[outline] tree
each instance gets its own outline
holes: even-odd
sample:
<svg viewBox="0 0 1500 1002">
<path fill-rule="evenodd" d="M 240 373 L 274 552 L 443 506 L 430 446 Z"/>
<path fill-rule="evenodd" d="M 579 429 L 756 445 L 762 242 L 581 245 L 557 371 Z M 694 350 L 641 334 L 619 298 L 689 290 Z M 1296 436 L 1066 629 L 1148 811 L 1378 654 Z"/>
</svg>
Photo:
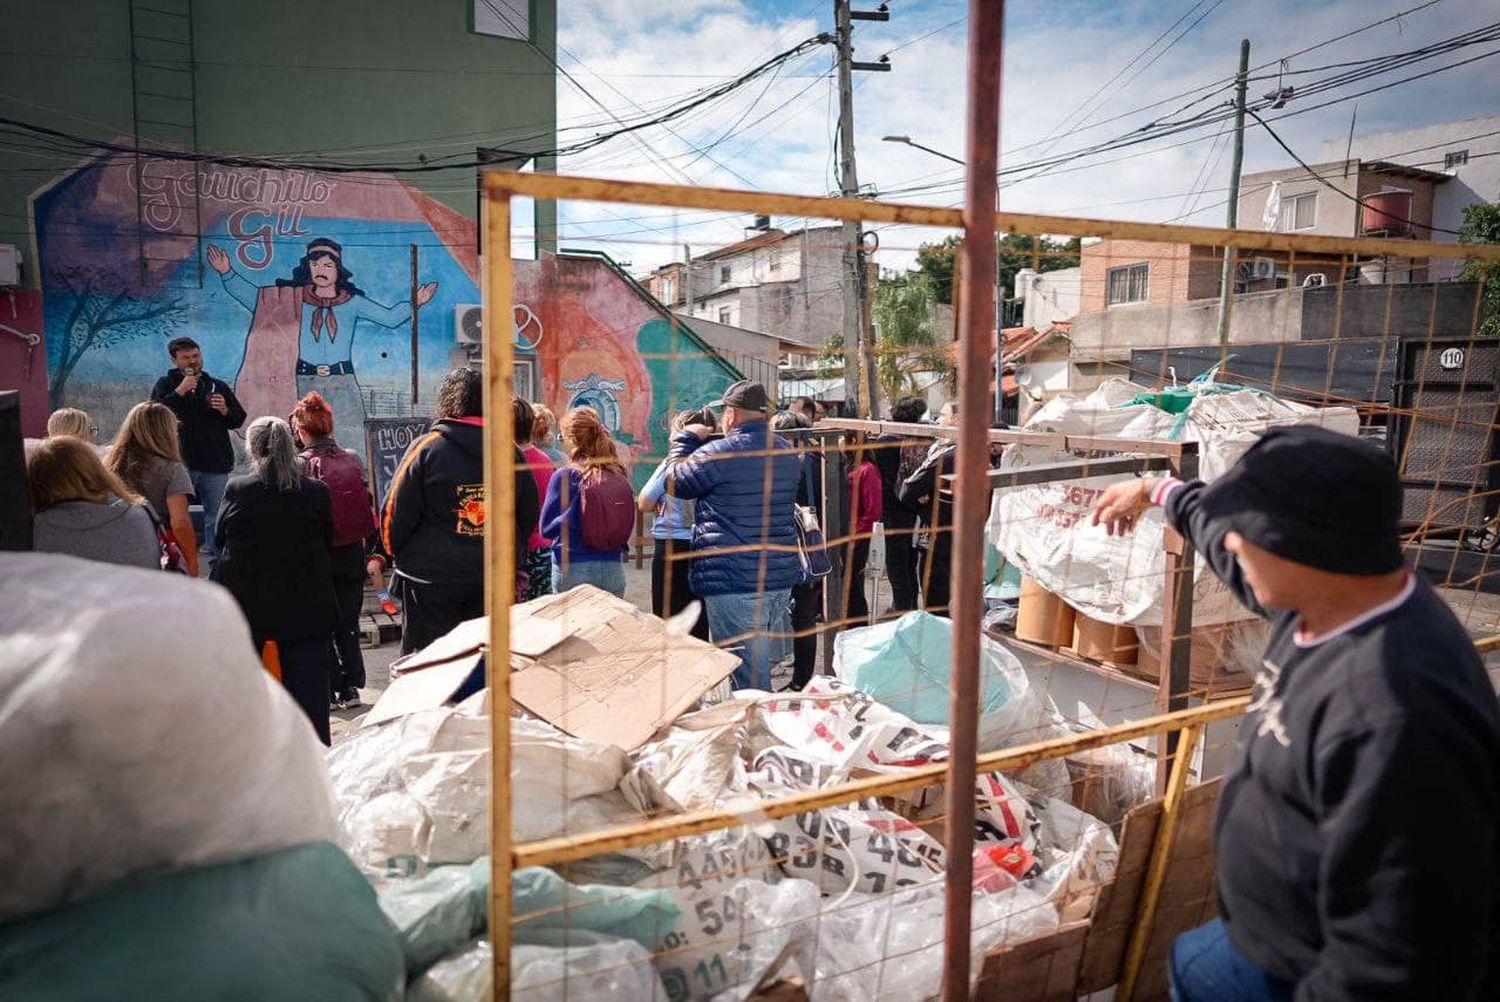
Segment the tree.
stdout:
<svg viewBox="0 0 1500 1002">
<path fill-rule="evenodd" d="M 933 306 L 937 300 L 931 275 L 923 269 L 882 278 L 875 291 L 872 310 L 879 331 L 877 363 L 877 377 L 887 401 L 915 390 L 914 376 L 917 371 L 939 372 L 948 378 L 954 367 L 948 346 L 951 339 L 935 330 L 933 322 Z"/>
<path fill-rule="evenodd" d="M 955 259 L 960 242 L 957 236 L 949 236 L 939 243 L 919 245 L 917 253 L 917 270 L 926 277 L 936 302 L 949 305 L 953 303 L 953 281 L 955 270 Z"/>
<path fill-rule="evenodd" d="M 1478 332 L 1482 336 L 1500 337 L 1500 263 L 1492 262 L 1468 261 L 1458 280 L 1482 283 L 1483 301 L 1481 305 Z M 1500 244 L 1500 203 L 1476 203 L 1465 208 L 1459 232 L 1459 241 L 1465 243 Z"/>
<path fill-rule="evenodd" d="M 1034 268 L 1041 273 L 1072 267 L 1079 263 L 1080 240 L 1075 237 L 1061 242 L 1045 236 L 1038 238 L 1031 235 L 1009 233 L 1001 237 L 999 255 L 999 268 L 1001 284 L 1007 299 L 1014 297 L 1014 281 L 1016 273 L 1024 268 Z M 922 244 L 917 250 L 917 269 L 930 279 L 937 302 L 949 304 L 953 303 L 953 278 L 960 239 L 951 235 L 938 244 Z"/>
<path fill-rule="evenodd" d="M 96 269 L 71 266 L 53 269 L 48 283 L 49 297 L 65 315 L 61 331 L 61 345 L 49 392 L 51 408 L 56 409 L 65 405 L 67 380 L 86 353 L 150 335 L 168 335 L 185 321 L 185 305 L 180 297 L 162 300 L 134 298 L 120 278 Z"/>
</svg>

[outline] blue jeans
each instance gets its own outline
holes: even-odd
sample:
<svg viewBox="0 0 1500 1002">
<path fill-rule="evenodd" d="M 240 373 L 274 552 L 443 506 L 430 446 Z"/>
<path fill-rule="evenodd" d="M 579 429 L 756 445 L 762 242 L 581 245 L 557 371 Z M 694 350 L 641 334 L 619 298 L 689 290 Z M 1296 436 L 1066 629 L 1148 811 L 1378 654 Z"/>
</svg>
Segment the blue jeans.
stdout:
<svg viewBox="0 0 1500 1002">
<path fill-rule="evenodd" d="M 589 561 L 569 560 L 566 570 L 554 558 L 551 571 L 552 589 L 554 593 L 560 593 L 582 584 L 590 584 L 623 599 L 626 585 L 623 561 Z"/>
<path fill-rule="evenodd" d="M 218 555 L 215 534 L 217 516 L 230 474 L 226 472 L 213 472 L 190 470 L 189 473 L 196 499 L 203 509 L 204 529 L 204 548 L 208 552 L 210 573 L 216 568 Z"/>
<path fill-rule="evenodd" d="M 1231 943 L 1221 918 L 1177 937 L 1169 958 L 1169 974 L 1172 999 L 1176 1002 L 1292 1002 L 1295 985 L 1264 972 L 1241 954 Z"/>
<path fill-rule="evenodd" d="M 755 689 L 771 691 L 771 665 L 788 647 L 787 636 L 790 632 L 790 588 L 756 593 L 742 593 L 708 596 L 704 598 L 711 636 L 714 643 L 740 658 L 740 666 L 733 672 L 732 683 L 735 689 Z"/>
</svg>

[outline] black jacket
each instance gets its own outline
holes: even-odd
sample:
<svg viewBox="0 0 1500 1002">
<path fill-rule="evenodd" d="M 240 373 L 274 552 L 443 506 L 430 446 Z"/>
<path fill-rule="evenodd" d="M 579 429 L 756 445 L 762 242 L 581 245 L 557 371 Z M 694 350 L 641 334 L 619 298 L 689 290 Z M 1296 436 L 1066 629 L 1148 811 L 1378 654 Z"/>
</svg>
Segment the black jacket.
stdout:
<svg viewBox="0 0 1500 1002">
<path fill-rule="evenodd" d="M 184 377 L 181 370 L 174 368 L 156 382 L 151 394 L 152 400 L 167 405 L 178 416 L 180 444 L 184 463 L 191 471 L 227 473 L 234 468 L 235 458 L 229 435 L 230 431 L 240 428 L 246 420 L 246 412 L 226 382 L 204 373 L 192 394 L 180 395 L 175 392 Z M 209 397 L 215 393 L 223 395 L 229 413 L 222 415 L 209 404 Z"/>
<path fill-rule="evenodd" d="M 229 480 L 214 532 L 220 554 L 214 577 L 236 597 L 256 640 L 298 640 L 333 631 L 337 610 L 330 559 L 333 531 L 330 494 L 324 484 L 302 476 L 297 490 L 282 492 L 273 489 L 251 474 Z"/>
<path fill-rule="evenodd" d="M 951 439 L 938 439 L 932 443 L 926 456 L 917 468 L 897 489 L 897 498 L 901 504 L 918 513 L 921 521 L 930 531 L 929 548 L 951 553 L 954 503 L 951 491 L 944 493 L 940 478 L 955 473 L 956 443 Z"/>
<path fill-rule="evenodd" d="M 880 474 L 882 493 L 882 521 L 888 529 L 910 529 L 915 526 L 918 513 L 900 500 L 902 453 L 914 440 L 895 435 L 872 438 L 869 453 Z"/>
<path fill-rule="evenodd" d="M 1264 970 L 1297 985 L 1297 999 L 1494 999 L 1500 970 L 1500 710 L 1476 649 L 1444 601 L 1419 579 L 1406 599 L 1307 648 L 1296 643 L 1297 616 L 1261 609 L 1223 541 L 1229 527 L 1204 515 L 1198 505 L 1201 483 L 1179 487 L 1166 503 L 1166 514 L 1249 608 L 1271 619 L 1274 626 L 1251 709 L 1240 728 L 1241 755 L 1221 794 L 1215 837 L 1220 909 L 1235 947 Z"/>
<path fill-rule="evenodd" d="M 382 541 L 400 573 L 419 582 L 479 583 L 484 580 L 483 536 L 487 512 L 483 478 L 483 427 L 458 421 L 441 421 L 409 447 L 393 478 L 382 515 Z M 532 529 L 537 525 L 540 508 L 536 482 L 520 449 L 516 449 L 513 487 L 515 499 L 515 528 L 518 552 L 523 552 Z"/>
</svg>

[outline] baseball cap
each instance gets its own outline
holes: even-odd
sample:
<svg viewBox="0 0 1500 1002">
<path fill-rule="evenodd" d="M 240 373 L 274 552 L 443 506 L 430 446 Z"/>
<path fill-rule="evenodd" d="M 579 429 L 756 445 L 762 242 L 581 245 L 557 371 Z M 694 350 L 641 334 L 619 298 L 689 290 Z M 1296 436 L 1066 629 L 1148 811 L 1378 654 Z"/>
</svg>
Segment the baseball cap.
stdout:
<svg viewBox="0 0 1500 1002">
<path fill-rule="evenodd" d="M 1355 438 L 1312 425 L 1274 427 L 1264 434 L 1227 473 L 1207 486 L 1200 497 L 1200 511 L 1241 534 L 1252 543 L 1292 561 L 1331 572 L 1355 575 L 1378 575 L 1403 567 L 1399 536 L 1403 489 L 1394 463 L 1386 451 Z"/>
<path fill-rule="evenodd" d="M 706 406 L 714 408 L 728 406 L 743 410 L 765 412 L 770 409 L 770 401 L 765 387 L 759 382 L 751 380 L 743 380 L 732 383 L 725 391 L 721 399 L 711 402 Z"/>
</svg>

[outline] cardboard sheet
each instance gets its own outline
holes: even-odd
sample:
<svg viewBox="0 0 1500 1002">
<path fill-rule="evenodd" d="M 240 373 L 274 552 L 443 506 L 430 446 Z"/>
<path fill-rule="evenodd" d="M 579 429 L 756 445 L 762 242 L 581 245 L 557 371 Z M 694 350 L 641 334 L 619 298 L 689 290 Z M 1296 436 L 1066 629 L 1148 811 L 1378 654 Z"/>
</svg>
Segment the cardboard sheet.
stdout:
<svg viewBox="0 0 1500 1002">
<path fill-rule="evenodd" d="M 729 676 L 739 662 L 736 657 L 688 635 L 671 632 L 664 621 L 604 591 L 585 585 L 511 608 L 511 696 L 516 705 L 577 737 L 634 751 Z M 465 622 L 400 664 L 400 672 L 363 721 L 365 727 L 448 703 L 477 664 L 488 635 L 488 619 L 483 617 Z"/>
<path fill-rule="evenodd" d="M 602 590 L 584 584 L 560 595 L 547 596 L 513 609 L 511 699 L 530 712 L 574 736 L 632 751 L 647 741 L 659 728 L 675 719 L 732 672 L 739 659 L 693 637 L 668 632 L 664 621 Z M 540 649 L 534 657 L 520 652 Z"/>
</svg>

